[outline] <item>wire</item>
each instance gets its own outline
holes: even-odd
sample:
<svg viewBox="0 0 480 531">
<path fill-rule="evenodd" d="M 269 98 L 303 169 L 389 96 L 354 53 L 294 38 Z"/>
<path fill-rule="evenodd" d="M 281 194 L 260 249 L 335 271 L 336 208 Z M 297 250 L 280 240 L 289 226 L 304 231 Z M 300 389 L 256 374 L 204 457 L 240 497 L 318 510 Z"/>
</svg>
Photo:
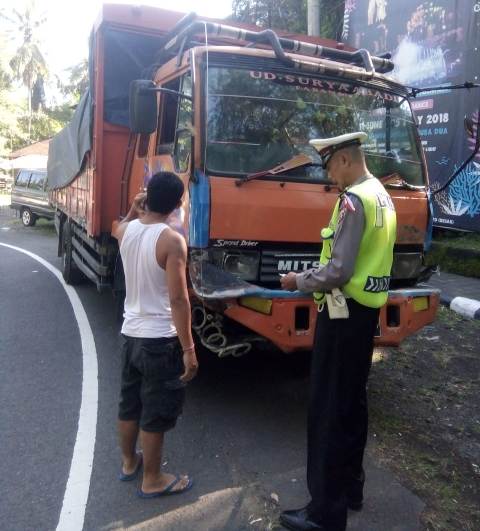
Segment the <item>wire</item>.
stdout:
<svg viewBox="0 0 480 531">
<path fill-rule="evenodd" d="M 473 152 L 464 162 L 453 174 L 445 183 L 445 184 L 438 189 L 434 191 L 430 191 L 431 198 L 440 193 L 448 187 L 453 181 L 463 170 L 476 156 L 480 148 L 480 109 L 478 115 L 478 120 L 476 126 L 476 134 L 477 132 L 476 143 Z"/>
<path fill-rule="evenodd" d="M 420 93 L 431 92 L 464 89 L 480 88 L 480 84 L 475 83 L 467 81 L 465 83 L 456 85 L 447 85 L 431 87 L 424 88 L 406 87 L 410 89 L 409 97 L 415 97 Z"/>
</svg>

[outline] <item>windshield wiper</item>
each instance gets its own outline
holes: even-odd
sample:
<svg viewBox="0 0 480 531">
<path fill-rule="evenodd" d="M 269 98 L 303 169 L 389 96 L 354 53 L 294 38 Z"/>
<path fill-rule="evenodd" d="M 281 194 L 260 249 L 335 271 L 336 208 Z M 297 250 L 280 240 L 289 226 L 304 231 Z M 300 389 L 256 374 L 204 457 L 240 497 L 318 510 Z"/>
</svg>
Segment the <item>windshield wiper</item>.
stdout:
<svg viewBox="0 0 480 531">
<path fill-rule="evenodd" d="M 235 181 L 236 185 L 239 186 L 247 182 L 260 177 L 273 175 L 277 175 L 302 166 L 309 165 L 316 165 L 321 166 L 321 163 L 316 163 L 308 156 L 304 154 L 299 154 L 294 156 L 286 161 L 270 169 L 254 173 L 251 173 Z"/>
<path fill-rule="evenodd" d="M 421 190 L 425 186 L 417 186 L 409 184 L 399 173 L 393 173 L 388 175 L 384 176 L 379 179 L 385 186 L 389 186 L 397 188 L 403 188 L 416 191 Z"/>
</svg>

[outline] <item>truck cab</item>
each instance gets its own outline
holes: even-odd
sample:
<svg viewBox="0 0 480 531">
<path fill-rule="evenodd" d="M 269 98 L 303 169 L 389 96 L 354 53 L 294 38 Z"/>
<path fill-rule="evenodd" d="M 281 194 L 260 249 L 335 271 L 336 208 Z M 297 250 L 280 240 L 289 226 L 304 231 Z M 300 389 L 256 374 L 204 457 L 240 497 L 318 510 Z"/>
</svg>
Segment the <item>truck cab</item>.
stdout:
<svg viewBox="0 0 480 531">
<path fill-rule="evenodd" d="M 346 77 L 343 65 L 329 64 L 332 73 L 327 76 L 320 73 L 324 61 L 297 55 L 298 65 L 287 67 L 273 51 L 231 46 L 198 46 L 160 67 L 152 82 L 143 86 L 143 103 L 132 93 L 136 116 L 143 116 L 146 90 L 155 101 L 155 119 L 150 127 L 151 132 L 138 134 L 136 155 L 130 176 L 129 193 L 130 198 L 148 182 L 149 176 L 162 169 L 174 171 L 181 175 L 188 189 L 181 212 L 182 229 L 189 243 L 191 288 L 194 301 L 194 324 L 206 345 L 225 356 L 230 344 L 226 328 L 240 328 L 242 338 L 232 344 L 232 353 L 243 352 L 247 347 L 235 349 L 260 335 L 286 352 L 311 348 L 317 309 L 311 298 L 300 293 L 287 293 L 280 290 L 280 274 L 317 267 L 321 243 L 320 232 L 326 226 L 340 191 L 328 179 L 319 156 L 309 144 L 309 140 L 361 130 L 370 134 L 364 148 L 368 166 L 373 174 L 382 180 L 392 197 L 398 215 L 398 230 L 389 302 L 382 312 L 376 341 L 381 344 L 398 344 L 403 338 L 433 319 L 439 294 L 415 286 L 419 278 L 429 273 L 423 262 L 423 254 L 429 231 L 429 207 L 426 187 L 428 178 L 415 123 L 404 88 L 380 74 L 368 74 L 365 68 L 354 66 Z M 305 156 L 306 163 L 270 175 L 267 171 L 300 156 Z"/>
</svg>

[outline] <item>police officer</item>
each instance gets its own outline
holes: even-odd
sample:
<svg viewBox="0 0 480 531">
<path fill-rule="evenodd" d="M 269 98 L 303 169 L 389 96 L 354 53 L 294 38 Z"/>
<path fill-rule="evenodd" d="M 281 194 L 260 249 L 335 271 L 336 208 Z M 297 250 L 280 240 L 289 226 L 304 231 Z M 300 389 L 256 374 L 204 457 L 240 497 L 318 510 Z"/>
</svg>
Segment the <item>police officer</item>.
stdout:
<svg viewBox="0 0 480 531">
<path fill-rule="evenodd" d="M 311 384 L 308 423 L 307 485 L 312 499 L 303 509 L 282 512 L 280 519 L 285 528 L 296 530 L 342 531 L 346 529 L 347 509 L 361 510 L 363 501 L 363 486 L 365 478 L 362 465 L 367 436 L 368 419 L 366 386 L 373 352 L 373 340 L 378 324 L 380 308 L 387 300 L 396 231 L 396 216 L 392 201 L 380 181 L 369 173 L 361 146 L 368 136 L 364 133 L 358 132 L 325 139 L 317 139 L 309 142 L 318 150 L 330 180 L 341 190 L 328 227 L 321 231 L 323 241 L 319 268 L 296 274 L 290 273 L 281 279 L 283 289 L 313 293 L 318 311 L 311 370 Z"/>
</svg>

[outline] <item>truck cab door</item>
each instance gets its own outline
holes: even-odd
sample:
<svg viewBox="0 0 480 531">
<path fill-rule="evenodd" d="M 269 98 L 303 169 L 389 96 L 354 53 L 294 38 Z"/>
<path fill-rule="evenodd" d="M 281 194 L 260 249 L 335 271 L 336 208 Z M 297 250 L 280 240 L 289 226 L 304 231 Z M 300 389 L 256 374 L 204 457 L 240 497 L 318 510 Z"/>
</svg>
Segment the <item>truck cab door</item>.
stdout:
<svg viewBox="0 0 480 531">
<path fill-rule="evenodd" d="M 192 125 L 193 111 L 191 99 L 184 98 L 175 94 L 161 93 L 159 119 L 152 165 L 156 170 L 163 169 L 177 173 L 188 181 L 191 169 L 192 139 L 193 134 Z M 192 94 L 192 84 L 190 70 L 160 86 L 191 98 Z"/>
<path fill-rule="evenodd" d="M 159 92 L 159 104 L 158 123 L 156 132 L 151 135 L 137 135 L 136 145 L 129 186 L 129 202 L 131 202 L 136 193 L 147 185 L 151 176 L 159 171 L 171 171 L 177 173 L 187 184 L 190 177 L 192 152 L 192 101 L 181 97 L 177 94 L 164 92 Z M 192 89 L 190 70 L 160 85 L 160 87 L 178 93 L 184 93 L 191 97 Z"/>
</svg>

